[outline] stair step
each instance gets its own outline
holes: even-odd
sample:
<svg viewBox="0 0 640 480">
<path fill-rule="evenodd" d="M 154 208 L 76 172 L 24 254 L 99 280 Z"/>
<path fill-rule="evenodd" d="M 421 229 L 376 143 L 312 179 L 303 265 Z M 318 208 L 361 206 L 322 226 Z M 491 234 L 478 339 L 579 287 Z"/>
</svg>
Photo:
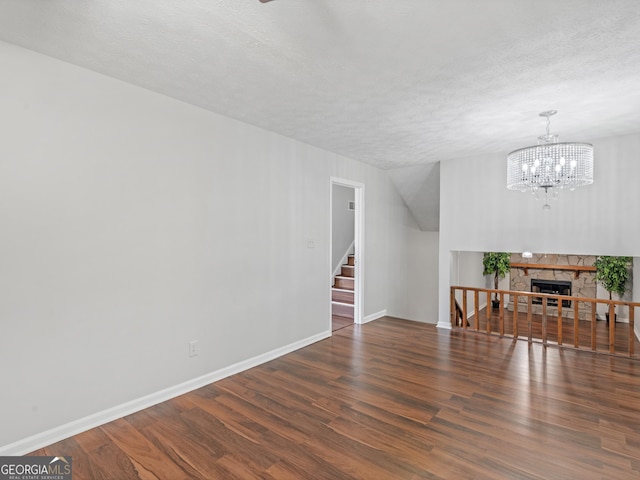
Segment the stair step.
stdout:
<svg viewBox="0 0 640 480">
<path fill-rule="evenodd" d="M 355 266 L 349 265 L 342 265 L 341 268 L 341 275 L 344 276 L 350 277 L 354 277 L 355 273 Z"/>
<path fill-rule="evenodd" d="M 332 301 L 343 303 L 354 304 L 354 291 L 346 289 L 340 289 L 332 288 Z"/>
<path fill-rule="evenodd" d="M 347 265 L 352 266 L 356 265 L 355 264 L 355 255 L 348 255 L 348 261 Z"/>
<path fill-rule="evenodd" d="M 354 305 L 351 305 L 339 302 L 332 302 L 332 315 L 350 318 L 354 318 Z"/>
<path fill-rule="evenodd" d="M 350 289 L 353 290 L 354 288 L 354 279 L 353 277 L 341 276 L 335 276 L 334 284 L 333 287 L 338 288 L 346 289 Z"/>
</svg>

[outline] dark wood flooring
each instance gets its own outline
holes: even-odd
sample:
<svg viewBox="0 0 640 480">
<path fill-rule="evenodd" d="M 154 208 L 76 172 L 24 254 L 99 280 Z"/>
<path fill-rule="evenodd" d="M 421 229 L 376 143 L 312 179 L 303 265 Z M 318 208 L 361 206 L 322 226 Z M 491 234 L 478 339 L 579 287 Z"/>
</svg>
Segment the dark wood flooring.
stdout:
<svg viewBox="0 0 640 480">
<path fill-rule="evenodd" d="M 352 318 L 336 315 L 332 315 L 332 332 L 346 327 L 354 324 L 354 319 Z"/>
<path fill-rule="evenodd" d="M 332 337 L 232 377 L 34 452 L 43 455 L 73 455 L 74 480 L 96 479 L 456 479 L 640 479 L 640 364 L 639 360 L 550 347 L 459 330 L 441 330 L 429 325 L 384 317 L 364 325 L 354 325 L 338 330 Z"/>
</svg>

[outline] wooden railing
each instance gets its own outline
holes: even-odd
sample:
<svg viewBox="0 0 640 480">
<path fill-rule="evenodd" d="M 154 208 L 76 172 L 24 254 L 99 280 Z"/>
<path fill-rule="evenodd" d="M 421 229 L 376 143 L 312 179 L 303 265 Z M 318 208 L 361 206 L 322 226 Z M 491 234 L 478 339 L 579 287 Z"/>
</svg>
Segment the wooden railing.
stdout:
<svg viewBox="0 0 640 480">
<path fill-rule="evenodd" d="M 553 344 L 568 346 L 578 349 L 589 349 L 594 352 L 636 357 L 635 313 L 640 303 L 615 300 L 588 298 L 531 292 L 499 290 L 457 286 L 452 286 L 450 292 L 450 310 L 452 327 L 521 339 L 526 338 L 530 342 L 539 341 L 546 345 Z M 597 309 L 598 304 L 605 304 L 608 317 L 606 332 L 598 324 Z M 616 306 L 628 306 L 628 323 L 619 323 L 615 321 Z M 496 292 L 500 301 L 499 309 L 491 308 L 491 298 Z M 540 313 L 534 313 L 533 299 L 541 299 Z M 510 295 L 510 309 L 505 303 L 505 295 Z M 571 302 L 571 307 L 563 307 L 563 300 Z M 549 305 L 549 299 L 556 299 L 557 305 Z M 461 294 L 459 303 L 456 297 L 456 293 Z M 520 298 L 527 298 L 524 302 L 520 303 Z"/>
</svg>

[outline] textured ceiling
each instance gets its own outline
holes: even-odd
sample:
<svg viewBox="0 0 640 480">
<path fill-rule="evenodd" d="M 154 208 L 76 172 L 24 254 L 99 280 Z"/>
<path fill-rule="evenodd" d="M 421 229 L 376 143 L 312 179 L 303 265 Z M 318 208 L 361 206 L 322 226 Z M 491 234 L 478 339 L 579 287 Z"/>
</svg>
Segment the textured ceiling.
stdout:
<svg viewBox="0 0 640 480">
<path fill-rule="evenodd" d="M 636 0 L 322 0 L 275 0 L 264 4 L 256 0 L 91 0 L 0 0 L 0 39 L 55 57 L 385 169 L 423 165 L 479 154 L 507 152 L 532 143 L 545 127 L 537 113 L 550 109 L 558 109 L 551 128 L 565 140 L 588 141 L 593 138 L 640 131 L 640 3 Z M 416 180 L 399 172 L 395 180 L 406 200 Z"/>
</svg>

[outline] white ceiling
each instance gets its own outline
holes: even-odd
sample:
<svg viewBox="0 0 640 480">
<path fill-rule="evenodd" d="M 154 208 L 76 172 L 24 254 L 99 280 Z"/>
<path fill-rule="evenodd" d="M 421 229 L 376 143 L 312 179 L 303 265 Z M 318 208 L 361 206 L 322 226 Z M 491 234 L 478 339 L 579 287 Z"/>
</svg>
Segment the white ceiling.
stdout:
<svg viewBox="0 0 640 480">
<path fill-rule="evenodd" d="M 504 153 L 534 143 L 545 124 L 536 114 L 549 109 L 560 110 L 551 127 L 564 140 L 587 141 L 593 138 L 640 131 L 640 4 L 639 0 L 276 0 L 264 4 L 256 0 L 29 0 L 0 0 L 0 39 L 105 74 L 385 169 L 415 166 L 424 178 L 434 175 L 431 167 L 417 167 L 450 159 L 490 153 Z M 408 204 L 417 180 L 404 172 L 392 176 Z"/>
</svg>

